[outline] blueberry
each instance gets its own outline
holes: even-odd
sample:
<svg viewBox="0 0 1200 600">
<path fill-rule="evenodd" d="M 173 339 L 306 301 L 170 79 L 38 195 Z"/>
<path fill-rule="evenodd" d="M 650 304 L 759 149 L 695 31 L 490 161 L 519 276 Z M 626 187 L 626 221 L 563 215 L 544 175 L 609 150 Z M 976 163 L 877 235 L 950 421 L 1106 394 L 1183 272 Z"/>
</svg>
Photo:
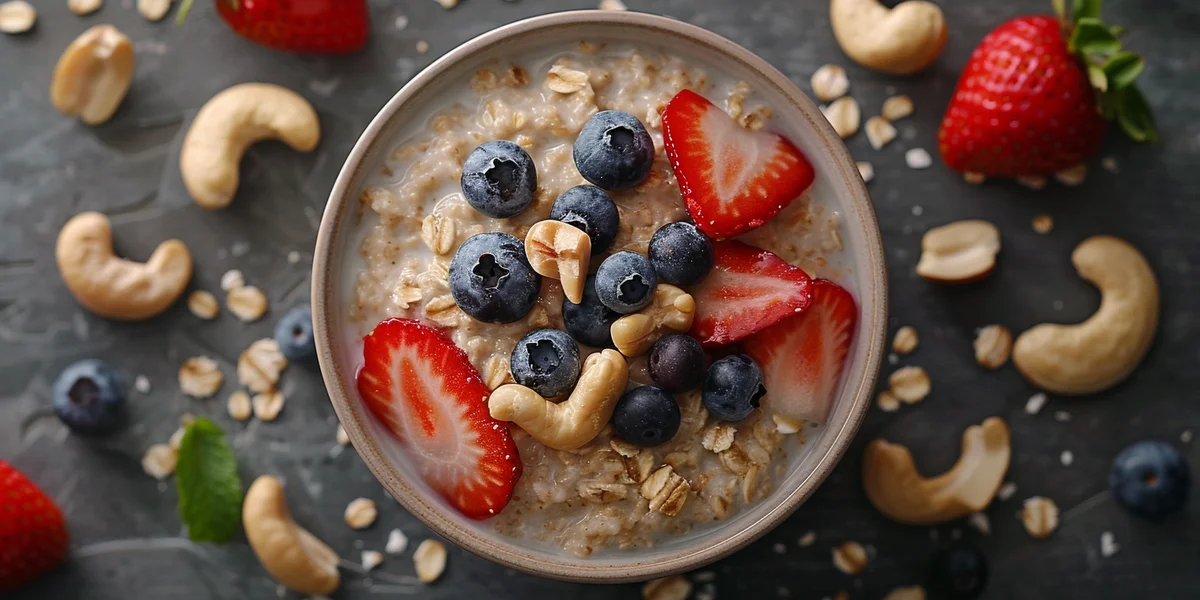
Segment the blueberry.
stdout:
<svg viewBox="0 0 1200 600">
<path fill-rule="evenodd" d="M 563 320 L 566 331 L 580 343 L 597 348 L 614 348 L 611 336 L 611 325 L 622 315 L 604 306 L 597 295 L 595 275 L 586 279 L 582 302 L 577 305 L 564 297 L 562 307 Z"/>
<path fill-rule="evenodd" d="M 75 433 L 87 435 L 104 435 L 115 431 L 121 424 L 125 398 L 121 378 L 108 364 L 96 359 L 84 359 L 71 364 L 58 375 L 53 386 L 53 408 L 57 417 Z"/>
<path fill-rule="evenodd" d="M 607 307 L 620 314 L 627 314 L 635 312 L 648 305 L 652 300 L 657 281 L 655 269 L 646 257 L 633 251 L 621 251 L 610 256 L 601 263 L 596 273 L 596 288 L 599 299 Z"/>
<path fill-rule="evenodd" d="M 689 335 L 673 334 L 664 337 L 655 342 L 650 351 L 648 362 L 649 375 L 658 385 L 670 392 L 681 392 L 696 388 L 704 381 L 707 359 L 700 343 Z"/>
<path fill-rule="evenodd" d="M 575 342 L 566 332 L 555 329 L 539 329 L 531 332 L 518 341 L 512 352 L 510 359 L 510 370 L 515 381 L 532 389 L 544 397 L 553 397 L 568 392 L 575 385 L 581 370 L 581 359 Z"/>
<path fill-rule="evenodd" d="M 516 144 L 508 141 L 490 141 L 480 145 L 469 154 L 462 167 L 461 188 L 468 203 L 478 211 L 490 217 L 499 218 L 511 217 L 524 211 L 533 200 L 537 184 L 536 168 L 532 159 L 526 151 Z"/>
<path fill-rule="evenodd" d="M 582 128 L 573 146 L 573 156 L 577 169 L 584 178 L 595 185 L 608 190 L 627 190 L 640 184 L 648 177 L 653 164 L 655 153 L 653 141 L 642 123 L 631 114 L 619 111 L 608 110 L 596 113 Z"/>
<path fill-rule="evenodd" d="M 599 188 L 587 185 L 580 185 L 569 189 L 558 197 L 551 208 L 550 218 L 567 223 L 585 232 L 590 237 L 592 254 L 599 254 L 607 250 L 617 235 L 619 222 L 619 215 L 616 206 L 609 195 Z"/>
<path fill-rule="evenodd" d="M 612 422 L 617 434 L 624 440 L 632 444 L 645 447 L 656 446 L 671 440 L 678 430 L 681 419 L 680 409 L 674 398 L 663 389 L 653 386 L 641 386 L 626 392 L 619 400 L 614 410 Z"/>
<path fill-rule="evenodd" d="M 651 237 L 648 254 L 658 276 L 666 282 L 677 285 L 688 285 L 697 283 L 705 277 L 714 265 L 714 249 L 711 241 L 691 223 L 681 222 L 671 222 L 658 229 Z"/>
<path fill-rule="evenodd" d="M 310 362 L 315 360 L 317 354 L 313 334 L 313 324 L 310 305 L 304 304 L 292 308 L 280 318 L 275 327 L 274 337 L 283 355 L 291 361 Z"/>
<path fill-rule="evenodd" d="M 1190 476 L 1188 466 L 1182 455 L 1171 445 L 1157 441 L 1142 441 L 1128 447 L 1119 453 L 1114 460 L 1109 476 L 1109 483 L 1114 499 L 1129 512 L 1149 520 L 1157 521 L 1178 510 L 1186 503 L 1190 486 Z"/>
<path fill-rule="evenodd" d="M 956 544 L 936 554 L 932 560 L 929 576 L 929 588 L 935 593 L 934 598 L 945 598 L 951 600 L 968 600 L 978 597 L 985 588 L 988 577 L 988 567 L 986 558 L 982 552 L 975 547 L 964 544 Z"/>
<path fill-rule="evenodd" d="M 488 232 L 472 236 L 462 243 L 452 260 L 449 270 L 449 279 L 452 295 L 458 306 L 469 315 L 480 321 L 495 323 L 507 323 L 519 320 L 529 312 L 537 301 L 542 277 L 533 271 L 525 254 L 523 242 L 510 235 L 498 232 Z"/>
<path fill-rule="evenodd" d="M 743 354 L 734 354 L 715 361 L 708 370 L 703 386 L 702 397 L 708 411 L 719 419 L 730 421 L 742 420 L 751 414 L 759 405 L 760 399 L 766 392 L 760 367 L 749 357 Z"/>
</svg>

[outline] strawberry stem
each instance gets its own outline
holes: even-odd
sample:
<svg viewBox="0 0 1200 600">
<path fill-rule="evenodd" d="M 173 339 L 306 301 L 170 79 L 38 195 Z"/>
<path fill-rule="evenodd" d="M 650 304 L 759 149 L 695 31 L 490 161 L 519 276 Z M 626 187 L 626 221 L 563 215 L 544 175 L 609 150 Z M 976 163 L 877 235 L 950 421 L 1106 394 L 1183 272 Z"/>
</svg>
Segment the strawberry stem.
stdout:
<svg viewBox="0 0 1200 600">
<path fill-rule="evenodd" d="M 182 26 L 193 4 L 193 0 L 182 0 L 180 7 L 177 13 L 177 26 Z"/>
</svg>

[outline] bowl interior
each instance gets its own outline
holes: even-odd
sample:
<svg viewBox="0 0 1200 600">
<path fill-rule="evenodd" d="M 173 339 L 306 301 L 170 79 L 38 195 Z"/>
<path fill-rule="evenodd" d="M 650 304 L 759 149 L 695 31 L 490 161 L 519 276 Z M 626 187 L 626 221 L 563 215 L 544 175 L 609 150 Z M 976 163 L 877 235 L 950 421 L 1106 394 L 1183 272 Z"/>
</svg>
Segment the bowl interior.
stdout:
<svg viewBox="0 0 1200 600">
<path fill-rule="evenodd" d="M 557 578 L 592 581 L 637 580 L 690 569 L 734 551 L 766 532 L 793 511 L 824 479 L 845 450 L 869 404 L 883 346 L 886 317 L 886 281 L 881 244 L 874 213 L 852 158 L 814 104 L 781 74 L 748 51 L 712 33 L 675 20 L 643 14 L 606 11 L 579 11 L 532 18 L 491 31 L 457 48 L 420 73 L 386 105 L 357 142 L 335 184 L 320 227 L 313 271 L 313 305 L 322 370 L 333 404 L 356 449 L 385 488 L 410 511 L 442 535 L 472 551 L 515 568 Z M 789 452 L 786 475 L 777 479 L 773 494 L 718 525 L 646 549 L 602 551 L 580 559 L 541 544 L 500 536 L 486 524 L 467 520 L 445 504 L 411 469 L 401 450 L 362 404 L 355 389 L 354 375 L 362 359 L 358 326 L 349 322 L 347 308 L 353 301 L 352 281 L 358 269 L 359 213 L 358 194 L 403 134 L 442 106 L 438 99 L 467 80 L 476 69 L 501 57 L 514 57 L 540 51 L 551 53 L 576 46 L 579 41 L 631 44 L 697 61 L 712 70 L 748 82 L 759 98 L 776 111 L 770 127 L 786 134 L 810 158 L 818 175 L 810 196 L 841 214 L 844 251 L 834 260 L 839 281 L 853 292 L 861 308 L 855 340 L 828 424 L 811 431 L 806 446 Z"/>
</svg>

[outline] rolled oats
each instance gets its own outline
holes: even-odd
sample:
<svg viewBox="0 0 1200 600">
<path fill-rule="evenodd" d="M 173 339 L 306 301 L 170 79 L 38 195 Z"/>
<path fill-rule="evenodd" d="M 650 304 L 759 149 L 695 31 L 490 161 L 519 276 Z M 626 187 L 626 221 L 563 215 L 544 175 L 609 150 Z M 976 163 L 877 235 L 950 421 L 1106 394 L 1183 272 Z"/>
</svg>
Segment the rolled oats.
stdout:
<svg viewBox="0 0 1200 600">
<path fill-rule="evenodd" d="M 386 552 L 393 555 L 402 553 L 408 547 L 408 537 L 398 528 L 392 530 L 389 534 L 385 547 Z"/>
<path fill-rule="evenodd" d="M 422 289 L 414 287 L 401 287 L 396 292 L 395 296 L 397 306 L 403 309 L 407 309 L 411 306 L 421 301 L 424 297 L 424 293 Z"/>
<path fill-rule="evenodd" d="M 858 161 L 856 164 L 860 175 L 864 182 L 865 183 L 869 183 L 873 180 L 875 175 L 873 166 L 870 162 L 862 161 Z"/>
<path fill-rule="evenodd" d="M 203 290 L 195 290 L 188 295 L 187 302 L 187 306 L 190 312 L 201 319 L 210 320 L 216 318 L 219 312 L 219 303 L 216 297 L 210 292 Z"/>
<path fill-rule="evenodd" d="M 967 516 L 966 523 L 982 534 L 986 535 L 990 535 L 990 521 L 986 513 L 980 512 L 974 512 Z"/>
<path fill-rule="evenodd" d="M 682 576 L 673 576 L 671 577 L 652 580 L 642 586 L 642 600 L 687 600 L 692 591 L 692 583 Z"/>
<path fill-rule="evenodd" d="M 427 53 L 429 51 L 430 47 L 428 42 L 424 40 L 418 40 L 415 45 L 417 52 L 422 55 Z"/>
<path fill-rule="evenodd" d="M 265 294 L 257 288 L 252 286 L 245 286 L 229 290 L 226 297 L 226 308 L 243 322 L 252 322 L 262 317 L 266 312 L 268 303 Z"/>
<path fill-rule="evenodd" d="M 648 477 L 641 485 L 639 490 L 642 497 L 650 501 L 649 506 L 650 511 L 658 511 L 667 516 L 675 516 L 681 511 L 686 502 L 689 489 L 688 483 L 669 466 L 662 466 Z"/>
<path fill-rule="evenodd" d="M 628 9 L 622 0 L 600 0 L 598 8 L 602 10 L 611 10 L 624 11 Z"/>
<path fill-rule="evenodd" d="M 1032 221 L 1032 227 L 1035 232 L 1041 234 L 1047 234 L 1051 232 L 1054 226 L 1054 220 L 1050 215 L 1042 214 L 1034 217 Z"/>
<path fill-rule="evenodd" d="M 1087 166 L 1085 162 L 1074 166 L 1059 172 L 1055 174 L 1055 179 L 1065 185 L 1073 187 L 1080 185 L 1085 181 L 1087 173 Z"/>
<path fill-rule="evenodd" d="M 1047 178 L 1040 176 L 1020 176 L 1016 178 L 1018 184 L 1029 189 L 1036 190 L 1040 190 L 1045 188 L 1047 184 Z"/>
<path fill-rule="evenodd" d="M 277 341 L 271 338 L 264 338 L 254 342 L 239 355 L 237 370 L 240 383 L 256 393 L 262 393 L 273 389 L 278 381 L 282 372 L 287 366 L 287 360 L 281 352 Z"/>
<path fill-rule="evenodd" d="M 221 290 L 228 292 L 241 287 L 245 287 L 245 280 L 241 270 L 232 269 L 223 274 L 220 283 Z"/>
<path fill-rule="evenodd" d="M 641 448 L 617 438 L 610 439 L 610 447 L 619 455 L 623 457 L 633 457 L 642 452 Z"/>
<path fill-rule="evenodd" d="M 1110 173 L 1115 174 L 1119 172 L 1119 166 L 1116 157 L 1111 157 L 1106 157 L 1101 160 L 1101 164 L 1102 168 Z"/>
<path fill-rule="evenodd" d="M 1018 515 L 1029 535 L 1037 539 L 1047 538 L 1057 527 L 1059 514 L 1058 508 L 1052 500 L 1044 497 L 1034 496 L 1025 500 L 1022 511 Z"/>
<path fill-rule="evenodd" d="M 279 390 L 269 390 L 265 392 L 257 394 L 253 397 L 252 401 L 254 416 L 259 419 L 265 422 L 274 421 L 281 411 L 284 405 L 285 401 L 284 395 Z"/>
<path fill-rule="evenodd" d="M 165 17 L 171 6 L 171 0 L 137 0 L 137 11 L 147 20 L 153 22 L 157 22 L 161 20 Z"/>
<path fill-rule="evenodd" d="M 810 82 L 815 95 L 821 102 L 829 102 L 844 96 L 848 91 L 850 84 L 846 71 L 841 66 L 833 64 L 826 64 L 819 68 L 812 76 Z"/>
<path fill-rule="evenodd" d="M 570 94 L 585 90 L 591 90 L 588 73 L 570 68 L 562 64 L 556 64 L 549 69 L 545 80 L 547 88 L 557 93 L 564 94 Z"/>
<path fill-rule="evenodd" d="M 628 490 L 626 486 L 619 483 L 609 483 L 594 481 L 585 481 L 579 483 L 577 487 L 578 495 L 587 502 L 595 504 L 605 504 L 614 502 L 625 498 L 627 494 Z"/>
<path fill-rule="evenodd" d="M 968 171 L 963 173 L 964 181 L 969 184 L 976 185 L 983 184 L 986 180 L 986 176 L 981 173 Z"/>
<path fill-rule="evenodd" d="M 848 96 L 842 96 L 821 110 L 839 136 L 844 139 L 850 137 L 859 130 L 861 119 L 861 110 L 856 100 Z"/>
<path fill-rule="evenodd" d="M 854 576 L 860 574 L 865 568 L 869 560 L 867 552 L 864 546 L 857 542 L 851 541 L 847 541 L 835 546 L 832 551 L 832 557 L 833 563 L 838 570 L 848 575 Z"/>
<path fill-rule="evenodd" d="M 344 514 L 344 519 L 347 525 L 356 530 L 364 529 L 373 524 L 377 516 L 377 508 L 375 502 L 369 499 L 360 497 L 350 502 L 346 508 Z"/>
<path fill-rule="evenodd" d="M 160 481 L 164 480 L 172 475 L 175 469 L 178 459 L 177 451 L 167 444 L 155 444 L 150 447 L 142 458 L 142 466 L 145 473 Z"/>
<path fill-rule="evenodd" d="M 633 484 L 639 484 L 647 480 L 655 466 L 655 462 L 653 452 L 646 450 L 629 457 L 622 457 L 625 467 L 622 482 Z"/>
<path fill-rule="evenodd" d="M 807 547 L 811 546 L 815 543 L 817 539 L 817 535 L 815 531 L 807 531 L 797 542 L 800 547 Z"/>
<path fill-rule="evenodd" d="M 879 408 L 885 412 L 896 412 L 900 407 L 900 400 L 889 390 L 885 390 L 880 392 L 877 398 L 877 404 Z"/>
<path fill-rule="evenodd" d="M 433 298 L 425 305 L 424 310 L 427 318 L 440 325 L 456 325 L 458 322 L 458 315 L 460 312 L 452 296 L 447 294 Z"/>
<path fill-rule="evenodd" d="M 1009 359 L 1012 343 L 1012 335 L 1008 328 L 1002 325 L 990 325 L 980 329 L 974 342 L 974 352 L 977 363 L 985 368 L 995 370 L 1005 364 Z"/>
<path fill-rule="evenodd" d="M 913 327 L 909 326 L 904 326 L 898 329 L 893 339 L 892 348 L 895 353 L 903 355 L 907 355 L 915 350 L 919 343 L 919 338 L 917 330 Z"/>
<path fill-rule="evenodd" d="M 901 367 L 889 377 L 890 390 L 897 398 L 906 403 L 911 404 L 918 402 L 925 398 L 931 391 L 931 382 L 924 369 L 916 366 Z"/>
<path fill-rule="evenodd" d="M 755 486 L 758 482 L 758 476 L 761 470 L 759 464 L 752 464 L 745 475 L 743 476 L 741 489 L 744 502 L 748 504 L 754 500 L 755 490 Z"/>
<path fill-rule="evenodd" d="M 459 0 L 436 0 L 437 3 L 445 9 L 449 10 L 457 6 Z"/>
<path fill-rule="evenodd" d="M 347 433 L 343 426 L 339 424 L 336 430 L 335 439 L 337 444 L 344 446 L 348 445 L 350 441 Z"/>
<path fill-rule="evenodd" d="M 795 419 L 785 415 L 777 414 L 773 414 L 772 418 L 776 431 L 781 434 L 788 435 L 794 434 L 800 432 L 803 427 L 803 421 Z"/>
<path fill-rule="evenodd" d="M 870 145 L 876 150 L 880 150 L 897 136 L 897 130 L 890 122 L 882 117 L 875 116 L 868 119 L 865 125 L 865 131 Z"/>
<path fill-rule="evenodd" d="M 177 453 L 181 445 L 182 440 L 186 432 L 186 425 L 181 425 L 171 436 L 168 441 L 168 446 Z"/>
<path fill-rule="evenodd" d="M 773 116 L 773 111 L 768 107 L 764 105 L 759 105 L 744 114 L 737 119 L 738 124 L 747 129 L 754 131 L 762 130 Z"/>
<path fill-rule="evenodd" d="M 440 256 L 448 255 L 455 247 L 457 236 L 455 220 L 438 214 L 430 214 L 423 219 L 421 229 L 421 239 L 431 251 Z"/>
<path fill-rule="evenodd" d="M 70 11 L 75 14 L 80 16 L 89 14 L 96 11 L 102 6 L 103 0 L 68 0 L 67 4 Z"/>
<path fill-rule="evenodd" d="M 998 489 L 996 497 L 1001 501 L 1007 501 L 1017 492 L 1017 486 L 1012 482 L 1006 482 Z"/>
<path fill-rule="evenodd" d="M 903 586 L 894 588 L 882 599 L 885 600 L 926 600 L 926 593 L 923 587 L 919 586 Z"/>
<path fill-rule="evenodd" d="M 512 382 L 510 371 L 509 360 L 506 356 L 495 354 L 489 358 L 485 366 L 485 383 L 489 391 L 493 391 L 497 388 L 506 383 Z"/>
<path fill-rule="evenodd" d="M 227 400 L 227 410 L 229 415 L 236 420 L 241 421 L 246 421 L 252 414 L 252 402 L 249 395 L 244 390 L 236 390 L 230 394 Z"/>
<path fill-rule="evenodd" d="M 907 95 L 898 95 L 887 98 L 882 105 L 881 114 L 884 119 L 893 122 L 911 115 L 913 112 L 913 102 Z"/>
<path fill-rule="evenodd" d="M 16 34 L 25 32 L 32 29 L 37 19 L 37 13 L 33 6 L 23 0 L 12 0 L 0 4 L 0 32 L 8 34 Z"/>
<path fill-rule="evenodd" d="M 1047 394 L 1039 392 L 1031 396 L 1027 401 L 1024 409 L 1026 413 L 1031 415 L 1036 414 L 1043 408 L 1048 399 Z"/>
<path fill-rule="evenodd" d="M 210 397 L 218 391 L 223 383 L 223 375 L 216 361 L 206 356 L 191 357 L 184 361 L 179 370 L 178 377 L 180 389 L 187 395 L 197 398 L 205 398 Z"/>
<path fill-rule="evenodd" d="M 413 553 L 414 566 L 418 579 L 421 583 L 431 583 L 437 580 L 443 573 L 445 569 L 448 555 L 446 548 L 443 543 L 430 539 L 426 539 L 421 542 Z"/>
<path fill-rule="evenodd" d="M 735 443 L 728 449 L 722 452 L 718 455 L 723 465 L 731 472 L 739 476 L 745 476 L 749 471 L 752 466 L 752 461 L 740 445 Z"/>
<path fill-rule="evenodd" d="M 932 157 L 924 148 L 912 148 L 905 152 L 905 160 L 908 167 L 914 169 L 924 169 L 932 166 Z"/>
</svg>

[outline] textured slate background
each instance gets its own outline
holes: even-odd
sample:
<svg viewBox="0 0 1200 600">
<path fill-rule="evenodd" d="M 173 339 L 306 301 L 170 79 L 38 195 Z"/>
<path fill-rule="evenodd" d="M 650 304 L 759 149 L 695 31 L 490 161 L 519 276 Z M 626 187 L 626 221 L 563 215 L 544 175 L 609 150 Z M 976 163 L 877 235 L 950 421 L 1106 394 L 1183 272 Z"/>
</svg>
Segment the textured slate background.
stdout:
<svg viewBox="0 0 1200 600">
<path fill-rule="evenodd" d="M 307 296 L 309 260 L 321 209 L 344 156 L 376 110 L 414 73 L 442 53 L 480 32 L 525 16 L 594 5 L 591 0 L 467 0 L 450 12 L 427 0 L 373 1 L 373 39 L 366 53 L 341 59 L 295 57 L 256 47 L 230 34 L 204 1 L 184 26 L 146 23 L 125 0 L 114 0 L 86 19 L 69 14 L 61 0 L 38 1 L 41 22 L 30 35 L 0 37 L 0 456 L 27 472 L 66 509 L 73 538 L 70 563 L 15 598 L 272 598 L 277 591 L 244 542 L 198 546 L 181 538 L 173 488 L 145 477 L 138 461 L 148 445 L 166 440 L 184 411 L 212 417 L 231 431 L 245 481 L 265 471 L 287 476 L 293 512 L 344 557 L 356 560 L 360 547 L 381 549 L 388 530 L 399 526 L 416 542 L 430 532 L 389 500 L 351 449 L 331 458 L 335 422 L 318 374 L 292 367 L 283 378 L 288 404 L 277 423 L 240 425 L 227 417 L 222 399 L 232 390 L 236 355 L 253 339 L 269 335 L 275 317 Z M 1112 456 L 1126 444 L 1148 436 L 1178 442 L 1195 464 L 1200 452 L 1178 441 L 1181 432 L 1200 425 L 1198 320 L 1200 189 L 1200 8 L 1186 0 L 1109 0 L 1106 17 L 1129 26 L 1127 43 L 1150 59 L 1142 84 L 1159 117 L 1164 140 L 1153 147 L 1132 147 L 1113 136 L 1104 154 L 1119 159 L 1119 175 L 1094 167 L 1085 186 L 1032 192 L 1006 182 L 970 187 L 939 164 L 919 172 L 904 167 L 903 151 L 918 146 L 934 151 L 936 124 L 970 50 L 988 29 L 1014 15 L 1049 10 L 1043 1 L 943 2 L 953 31 L 946 51 L 931 71 L 912 78 L 887 78 L 850 65 L 831 38 L 825 1 L 628 0 L 637 9 L 668 14 L 718 31 L 761 54 L 807 90 L 809 74 L 826 61 L 846 64 L 865 116 L 873 115 L 890 88 L 914 97 L 917 115 L 900 123 L 901 138 L 879 153 L 871 150 L 862 134 L 848 142 L 856 157 L 874 162 L 878 177 L 870 186 L 882 224 L 891 272 L 893 325 L 914 324 L 924 341 L 904 363 L 925 366 L 933 378 L 933 394 L 922 403 L 888 415 L 873 409 L 854 448 L 822 489 L 777 531 L 711 569 L 719 598 L 825 597 L 845 588 L 853 598 L 879 598 L 896 585 L 919 583 L 929 553 L 956 534 L 982 545 L 994 569 L 987 598 L 1193 598 L 1199 596 L 1200 503 L 1191 501 L 1187 514 L 1159 527 L 1135 521 L 1116 508 L 1106 492 L 1105 475 Z M 973 363 L 970 346 L 975 328 L 998 321 L 1018 331 L 1040 321 L 1083 319 L 1095 309 L 1099 296 L 1074 275 L 1067 258 L 1075 243 L 1096 232 L 1122 235 L 1144 251 L 1162 280 L 1162 328 L 1144 367 L 1118 389 L 1087 399 L 1055 399 L 1036 417 L 1021 410 L 1032 389 L 1009 367 L 987 374 Z M 185 239 L 197 260 L 194 287 L 216 290 L 222 272 L 238 267 L 270 296 L 272 311 L 260 322 L 246 326 L 225 313 L 216 323 L 199 323 L 181 304 L 155 320 L 134 324 L 109 323 L 81 311 L 54 272 L 54 236 L 69 216 L 87 208 L 112 215 L 119 252 L 141 260 L 166 236 Z M 989 508 L 994 533 L 985 537 L 961 524 L 915 529 L 888 522 L 867 504 L 858 481 L 862 445 L 879 434 L 911 445 L 921 467 L 933 473 L 954 463 L 962 428 L 993 414 L 1007 418 L 1013 429 L 1015 498 Z M 254 80 L 277 82 L 305 94 L 320 113 L 325 138 L 316 152 L 300 156 L 275 143 L 254 146 L 243 161 L 241 193 L 230 209 L 211 213 L 194 207 L 180 183 L 176 157 L 188 122 L 205 99 L 229 85 Z M 92 129 L 57 114 L 46 101 L 52 65 L 67 43 L 92 23 L 114 23 L 137 41 L 138 65 L 134 88 L 111 123 Z M 50 383 L 70 360 L 101 355 L 130 377 L 144 373 L 154 385 L 150 394 L 131 394 L 133 425 L 112 439 L 91 443 L 69 436 L 48 412 Z M 427 598 L 565 596 L 586 599 L 638 597 L 637 586 L 591 587 L 539 580 L 452 549 L 448 571 L 436 585 L 420 588 L 348 576 L 338 598 L 365 598 L 412 594 Z M 951 290 L 924 284 L 911 273 L 925 229 L 967 216 L 990 219 L 1002 229 L 1002 262 L 991 279 L 971 287 Z M 220 357 L 228 381 L 218 400 L 195 401 L 179 394 L 175 374 L 182 359 L 201 353 Z M 1023 497 L 1049 495 L 1063 508 L 1063 526 L 1049 540 L 1032 541 L 1013 516 Z M 866 572 L 851 579 L 831 567 L 830 546 L 856 539 L 876 552 Z M 345 504 L 359 495 L 376 499 L 383 509 L 376 526 L 353 533 L 341 522 Z M 1047 237 L 1032 233 L 1029 220 L 1040 212 L 1054 216 L 1057 228 Z M 405 557 L 388 559 L 380 570 L 393 576 L 412 576 L 411 562 Z M 1111 559 L 1099 556 L 1099 537 L 1112 530 L 1122 549 Z M 817 544 L 801 549 L 796 540 L 813 529 Z M 1075 453 L 1073 466 L 1058 463 L 1062 449 Z M 428 54 L 415 51 L 417 40 L 429 41 Z M 1059 409 L 1072 415 L 1066 423 L 1052 417 Z"/>
</svg>

